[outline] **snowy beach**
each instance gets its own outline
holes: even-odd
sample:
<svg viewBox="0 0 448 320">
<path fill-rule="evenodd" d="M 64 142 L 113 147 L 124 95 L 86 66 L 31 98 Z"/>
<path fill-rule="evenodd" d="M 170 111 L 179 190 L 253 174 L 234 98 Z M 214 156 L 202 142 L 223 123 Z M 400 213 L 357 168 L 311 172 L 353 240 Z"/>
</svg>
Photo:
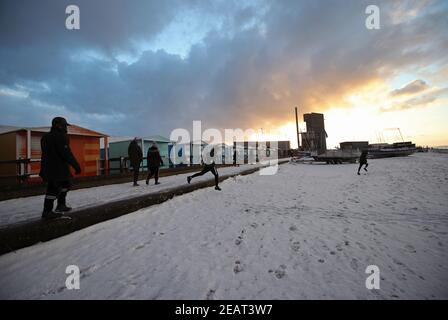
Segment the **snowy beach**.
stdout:
<svg viewBox="0 0 448 320">
<path fill-rule="evenodd" d="M 84 229 L 61 238 L 29 247 L 0 257 L 0 298 L 7 299 L 448 299 L 448 155 L 425 153 L 402 158 L 369 160 L 369 172 L 356 175 L 357 164 L 332 165 L 292 163 L 281 165 L 276 176 L 262 176 L 257 173 L 225 180 L 220 193 L 210 187 L 174 198 L 169 201 Z M 368 290 L 365 285 L 367 265 L 378 265 L 381 275 L 380 290 Z M 78 265 L 81 271 L 80 290 L 66 290 L 67 265 Z M 166 177 L 167 184 L 179 179 L 186 177 Z"/>
<path fill-rule="evenodd" d="M 139 187 L 132 187 L 132 182 L 121 183 L 117 184 L 74 190 L 70 191 L 67 197 L 68 204 L 73 203 L 74 214 L 77 210 L 110 202 L 127 199 L 138 196 L 152 194 L 164 191 L 187 184 L 187 176 L 194 173 L 184 173 L 160 178 L 161 184 L 154 187 L 154 178 L 150 181 L 149 185 L 145 185 L 145 180 L 139 180 Z M 0 227 L 10 225 L 15 223 L 24 222 L 41 218 L 42 208 L 44 195 L 33 196 L 0 201 Z M 248 169 L 263 167 L 261 163 L 255 164 L 248 164 L 237 167 L 224 167 L 217 169 L 220 175 L 227 175 L 238 174 Z M 192 183 L 196 183 L 210 179 L 210 176 L 206 175 L 201 177 L 197 177 Z"/>
</svg>

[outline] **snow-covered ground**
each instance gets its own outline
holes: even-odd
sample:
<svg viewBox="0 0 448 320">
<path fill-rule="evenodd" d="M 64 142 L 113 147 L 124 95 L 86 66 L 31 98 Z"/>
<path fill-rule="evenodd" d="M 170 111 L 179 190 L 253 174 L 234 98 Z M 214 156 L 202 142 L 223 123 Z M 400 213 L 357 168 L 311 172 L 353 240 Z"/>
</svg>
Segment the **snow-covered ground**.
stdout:
<svg viewBox="0 0 448 320">
<path fill-rule="evenodd" d="M 80 209 L 91 206 L 124 199 L 141 195 L 155 193 L 183 185 L 187 184 L 187 176 L 194 173 L 187 173 L 173 176 L 163 177 L 159 178 L 160 185 L 154 186 L 154 178 L 147 187 L 145 180 L 141 180 L 138 187 L 133 187 L 132 182 L 96 187 L 74 190 L 69 192 L 67 198 L 67 203 L 73 207 L 73 213 Z M 3 226 L 32 219 L 39 219 L 42 213 L 44 197 L 43 195 L 13 199 L 4 201 L 0 201 L 0 226 Z M 219 175 L 235 174 L 248 169 L 263 166 L 260 164 L 254 165 L 242 165 L 238 167 L 232 167 L 218 168 Z M 203 176 L 195 178 L 191 183 L 195 183 L 214 178 L 210 173 Z"/>
<path fill-rule="evenodd" d="M 427 153 L 403 158 L 369 160 L 369 173 L 356 176 L 356 164 L 335 165 L 284 164 L 280 166 L 278 174 L 271 176 L 249 175 L 223 181 L 221 193 L 210 187 L 174 198 L 167 202 L 84 229 L 61 238 L 20 250 L 0 257 L 0 298 L 51 299 L 123 298 L 160 299 L 325 299 L 339 298 L 394 299 L 414 298 L 419 299 L 448 299 L 448 155 Z M 78 265 L 81 271 L 80 290 L 66 290 L 66 265 Z M 381 275 L 380 290 L 367 290 L 365 285 L 367 265 L 378 265 Z"/>
</svg>

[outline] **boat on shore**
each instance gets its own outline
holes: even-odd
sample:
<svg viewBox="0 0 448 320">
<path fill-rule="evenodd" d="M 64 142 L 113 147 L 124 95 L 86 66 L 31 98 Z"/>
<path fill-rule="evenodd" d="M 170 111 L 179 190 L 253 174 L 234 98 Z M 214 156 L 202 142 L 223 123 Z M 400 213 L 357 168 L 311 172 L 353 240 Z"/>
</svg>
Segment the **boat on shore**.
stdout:
<svg viewBox="0 0 448 320">
<path fill-rule="evenodd" d="M 410 142 L 399 142 L 391 144 L 373 144 L 369 145 L 368 152 L 368 158 L 378 158 L 399 157 L 408 156 L 416 152 L 416 147 L 414 143 Z"/>
<path fill-rule="evenodd" d="M 437 147 L 431 148 L 431 152 L 439 153 L 448 154 L 448 146 L 443 146 L 445 147 Z"/>
<path fill-rule="evenodd" d="M 349 163 L 355 163 L 358 158 L 359 158 L 361 152 L 349 150 L 351 151 L 343 150 L 326 150 L 326 152 L 318 155 L 312 155 L 315 161 L 320 162 L 325 162 L 328 164 L 340 164 L 348 162 Z"/>
</svg>

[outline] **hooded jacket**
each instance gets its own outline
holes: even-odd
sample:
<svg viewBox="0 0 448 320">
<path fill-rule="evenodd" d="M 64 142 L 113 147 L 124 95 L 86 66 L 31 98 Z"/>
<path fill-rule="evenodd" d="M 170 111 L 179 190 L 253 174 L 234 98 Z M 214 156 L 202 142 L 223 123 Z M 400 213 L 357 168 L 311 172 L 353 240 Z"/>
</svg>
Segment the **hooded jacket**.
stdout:
<svg viewBox="0 0 448 320">
<path fill-rule="evenodd" d="M 71 176 L 69 166 L 71 166 L 78 172 L 80 171 L 80 167 L 70 148 L 67 134 L 63 131 L 53 126 L 48 134 L 47 132 L 41 139 L 41 148 L 42 152 L 40 173 L 39 174 L 44 181 L 62 181 L 69 180 Z"/>
<path fill-rule="evenodd" d="M 160 153 L 157 147 L 153 145 L 148 149 L 147 156 L 148 166 L 151 167 L 159 167 L 161 164 L 163 167 L 163 161 L 160 155 Z"/>
<path fill-rule="evenodd" d="M 142 151 L 136 140 L 132 140 L 128 148 L 128 154 L 130 161 L 132 167 L 139 167 L 143 157 Z"/>
</svg>

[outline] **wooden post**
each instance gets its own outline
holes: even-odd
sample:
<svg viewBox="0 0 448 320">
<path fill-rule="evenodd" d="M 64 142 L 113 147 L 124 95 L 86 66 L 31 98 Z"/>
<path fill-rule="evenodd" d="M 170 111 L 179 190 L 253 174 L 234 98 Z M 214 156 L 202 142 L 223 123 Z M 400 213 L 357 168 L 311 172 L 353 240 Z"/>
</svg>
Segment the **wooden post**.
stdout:
<svg viewBox="0 0 448 320">
<path fill-rule="evenodd" d="M 109 175 L 109 160 L 108 153 L 109 149 L 108 142 L 108 138 L 106 135 L 104 138 L 104 173 L 105 175 Z"/>
<path fill-rule="evenodd" d="M 295 111 L 296 123 L 296 130 L 297 138 L 298 150 L 300 147 L 299 133 L 298 116 L 298 109 L 299 108 L 295 107 Z"/>
<path fill-rule="evenodd" d="M 26 149 L 26 157 L 29 161 L 26 165 L 26 174 L 30 173 L 31 171 L 31 134 L 31 130 L 27 130 L 27 136 L 26 140 L 27 144 Z M 25 179 L 29 178 L 27 177 L 29 176 L 25 176 Z"/>
</svg>

